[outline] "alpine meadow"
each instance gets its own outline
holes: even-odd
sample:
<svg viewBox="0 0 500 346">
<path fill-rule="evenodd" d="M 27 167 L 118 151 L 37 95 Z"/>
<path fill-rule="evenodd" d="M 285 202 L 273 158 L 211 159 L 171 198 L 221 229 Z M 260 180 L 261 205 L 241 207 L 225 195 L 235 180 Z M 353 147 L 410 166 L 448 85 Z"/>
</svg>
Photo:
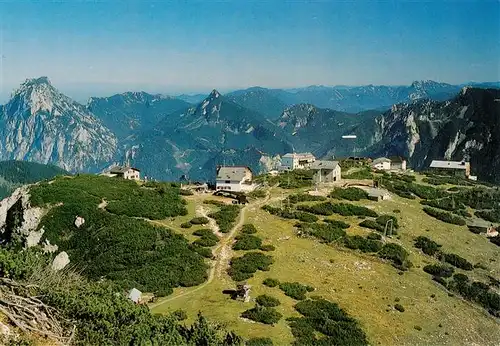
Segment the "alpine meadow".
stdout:
<svg viewBox="0 0 500 346">
<path fill-rule="evenodd" d="M 500 3 L 496 0 L 432 2 L 252 1 L 161 2 L 155 1 L 29 2 L 0 1 L 0 345 L 44 346 L 70 345 L 171 346 L 495 346 L 500 345 L 500 68 Z"/>
</svg>

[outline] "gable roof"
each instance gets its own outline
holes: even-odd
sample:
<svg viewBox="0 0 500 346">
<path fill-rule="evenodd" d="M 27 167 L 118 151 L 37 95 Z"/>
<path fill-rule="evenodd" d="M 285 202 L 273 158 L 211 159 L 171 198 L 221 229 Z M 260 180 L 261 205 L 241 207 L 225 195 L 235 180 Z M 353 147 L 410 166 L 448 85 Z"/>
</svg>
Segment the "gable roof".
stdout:
<svg viewBox="0 0 500 346">
<path fill-rule="evenodd" d="M 382 158 L 378 158 L 374 160 L 373 160 L 372 164 L 376 164 L 380 163 L 389 162 L 390 164 L 391 160 L 390 159 L 385 157 L 380 157 Z"/>
<path fill-rule="evenodd" d="M 217 174 L 217 180 L 235 180 L 240 181 L 246 176 L 247 172 L 248 171 L 252 172 L 251 171 L 249 167 L 243 166 L 223 166 L 218 169 Z"/>
<path fill-rule="evenodd" d="M 140 170 L 136 168 L 127 166 L 115 166 L 110 169 L 110 173 L 118 174 L 122 174 L 128 172 L 126 171 L 133 170 L 139 172 L 140 172 Z"/>
<path fill-rule="evenodd" d="M 127 297 L 131 300 L 137 303 L 139 300 L 142 294 L 142 292 L 135 288 L 132 288 L 129 292 L 129 293 Z"/>
<path fill-rule="evenodd" d="M 335 169 L 338 165 L 339 167 L 339 162 L 337 161 L 332 161 L 318 160 L 312 163 L 310 169 L 314 170 L 325 169 Z"/>
<path fill-rule="evenodd" d="M 466 163 L 468 163 L 469 162 L 459 161 L 449 161 L 433 160 L 430 165 L 430 168 L 438 168 L 455 169 L 466 170 Z"/>
</svg>

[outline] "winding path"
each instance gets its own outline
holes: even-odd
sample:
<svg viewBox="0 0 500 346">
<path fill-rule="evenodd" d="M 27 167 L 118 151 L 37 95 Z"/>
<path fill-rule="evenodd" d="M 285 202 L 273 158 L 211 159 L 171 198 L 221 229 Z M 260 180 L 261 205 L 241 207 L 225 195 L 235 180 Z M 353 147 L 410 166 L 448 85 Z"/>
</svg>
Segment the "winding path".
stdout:
<svg viewBox="0 0 500 346">
<path fill-rule="evenodd" d="M 238 221 L 227 234 L 227 236 L 221 239 L 218 245 L 213 251 L 215 258 L 215 260 L 210 269 L 207 281 L 193 289 L 165 299 L 157 303 L 149 305 L 149 308 L 152 309 L 176 299 L 181 298 L 203 289 L 208 285 L 213 282 L 216 274 L 220 278 L 222 274 L 229 264 L 229 260 L 232 252 L 231 247 L 232 242 L 237 232 L 243 225 L 245 221 L 245 215 L 248 208 L 255 206 L 259 206 L 266 203 L 270 197 L 270 193 L 268 192 L 265 198 L 255 203 L 246 204 L 240 211 Z"/>
</svg>

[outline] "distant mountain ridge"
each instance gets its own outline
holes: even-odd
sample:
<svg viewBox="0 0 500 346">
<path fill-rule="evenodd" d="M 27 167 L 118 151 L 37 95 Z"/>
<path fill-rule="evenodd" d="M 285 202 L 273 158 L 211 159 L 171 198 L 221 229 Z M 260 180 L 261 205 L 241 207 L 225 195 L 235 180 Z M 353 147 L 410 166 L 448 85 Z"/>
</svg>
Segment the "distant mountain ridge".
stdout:
<svg viewBox="0 0 500 346">
<path fill-rule="evenodd" d="M 256 87 L 221 95 L 216 89 L 195 105 L 174 97 L 138 92 L 128 92 L 107 97 L 91 98 L 85 107 L 62 94 L 52 86 L 46 77 L 28 80 L 14 93 L 10 101 L 0 109 L 0 159 L 7 160 L 13 159 L 55 164 L 69 171 L 97 172 L 117 162 L 129 161 L 140 167 L 144 175 L 163 180 L 176 180 L 182 175 L 187 175 L 193 179 L 214 179 L 216 165 L 223 164 L 249 165 L 256 173 L 270 168 L 280 155 L 293 151 L 311 151 L 318 157 L 337 157 L 355 155 L 405 155 L 417 169 L 424 168 L 430 159 L 440 156 L 455 158 L 466 152 L 482 177 L 493 181 L 497 176 L 480 156 L 496 158 L 494 132 L 499 126 L 494 120 L 498 110 L 487 96 L 496 93 L 495 89 L 466 88 L 451 95 L 457 86 L 429 81 L 414 82 L 409 86 L 389 87 L 385 86 L 335 87 L 314 86 L 292 90 L 270 89 Z M 319 106 L 303 99 L 309 99 L 357 108 L 370 107 L 402 99 L 386 108 L 349 112 Z M 467 111 L 463 114 L 450 106 L 459 104 L 465 90 L 476 97 L 468 98 Z M 475 125 L 492 138 L 493 142 L 486 142 L 473 131 Z M 492 153 L 478 150 L 479 155 L 471 149 L 477 141 Z M 467 118 L 468 124 L 475 124 L 470 130 L 461 118 L 469 115 L 471 109 L 476 118 Z M 448 147 L 441 152 L 439 143 L 447 143 Z M 342 135 L 355 135 L 356 138 L 344 139 Z M 482 88 L 496 83 L 482 83 Z M 487 108 L 476 109 L 480 104 Z M 484 125 L 481 119 L 489 119 Z M 449 136 L 454 142 L 447 142 Z"/>
<path fill-rule="evenodd" d="M 317 107 L 352 113 L 356 113 L 367 110 L 380 109 L 388 109 L 394 104 L 413 101 L 420 99 L 447 100 L 457 94 L 463 86 L 427 81 L 416 81 L 408 86 L 377 86 L 373 85 L 357 86 L 312 86 L 285 90 L 281 89 L 269 89 L 257 87 L 232 92 L 227 95 L 250 108 L 265 114 L 272 112 L 275 118 L 277 114 L 272 110 L 283 104 L 289 106 L 302 103 L 315 105 Z M 263 99 L 265 104 L 269 104 L 267 109 L 262 103 Z M 261 99 L 261 104 L 255 101 Z"/>
<path fill-rule="evenodd" d="M 119 139 L 123 139 L 139 131 L 150 129 L 166 116 L 178 110 L 188 107 L 190 104 L 182 100 L 167 96 L 157 94 L 155 95 L 144 92 L 128 92 L 108 97 L 91 97 L 87 104 L 87 109 L 103 122 Z"/>
<path fill-rule="evenodd" d="M 278 129 L 273 123 L 263 120 L 262 115 L 236 104 L 213 89 L 211 94 L 198 105 L 171 114 L 153 128 L 138 135 L 129 143 L 130 147 L 136 145 L 129 156 L 133 158 L 137 165 L 148 168 L 153 176 L 163 176 L 167 175 L 176 179 L 183 174 L 188 174 L 195 178 L 212 178 L 215 173 L 215 165 L 223 163 L 230 164 L 247 164 L 258 171 L 260 158 L 264 154 L 282 153 L 292 149 L 283 136 L 278 134 Z M 216 158 L 223 162 L 215 162 Z"/>
</svg>

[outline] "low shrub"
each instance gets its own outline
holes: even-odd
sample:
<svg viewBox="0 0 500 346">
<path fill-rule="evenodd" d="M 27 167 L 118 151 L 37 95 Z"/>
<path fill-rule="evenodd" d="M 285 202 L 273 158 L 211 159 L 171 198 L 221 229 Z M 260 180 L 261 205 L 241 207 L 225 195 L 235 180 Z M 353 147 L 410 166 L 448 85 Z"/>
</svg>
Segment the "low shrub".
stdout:
<svg viewBox="0 0 500 346">
<path fill-rule="evenodd" d="M 385 227 L 381 225 L 377 222 L 373 220 L 363 220 L 359 225 L 359 226 L 367 228 L 376 230 L 380 232 L 384 232 L 385 231 Z"/>
<path fill-rule="evenodd" d="M 200 255 L 205 258 L 211 259 L 213 258 L 213 254 L 211 249 L 207 247 L 203 247 L 193 243 L 190 246 L 191 249 Z"/>
<path fill-rule="evenodd" d="M 189 228 L 193 227 L 192 226 L 191 222 L 188 221 L 188 222 L 181 223 L 180 226 L 181 228 L 185 228 L 185 229 Z"/>
<path fill-rule="evenodd" d="M 236 205 L 222 205 L 219 211 L 210 214 L 209 216 L 214 219 L 215 219 L 219 227 L 220 232 L 225 233 L 229 232 L 238 216 L 240 211 L 240 207 Z"/>
<path fill-rule="evenodd" d="M 491 242 L 496 245 L 499 246 L 500 246 L 500 235 L 497 236 L 493 237 L 491 237 L 489 238 L 490 242 Z M 499 231 L 500 233 L 500 228 Z"/>
<path fill-rule="evenodd" d="M 382 238 L 382 237 L 379 233 L 371 232 L 367 237 L 367 239 L 374 240 L 381 240 Z"/>
<path fill-rule="evenodd" d="M 276 298 L 268 295 L 263 294 L 265 295 L 261 295 L 256 298 L 256 303 L 261 306 L 270 307 L 275 307 L 279 305 L 280 305 L 280 301 Z"/>
<path fill-rule="evenodd" d="M 258 270 L 264 271 L 268 271 L 270 266 L 273 262 L 272 257 L 259 252 L 249 252 L 244 255 L 240 257 L 232 258 L 228 272 L 228 273 L 234 281 L 241 281 L 246 280 L 252 277 L 254 273 Z"/>
<path fill-rule="evenodd" d="M 280 284 L 279 280 L 271 278 L 266 278 L 263 282 L 264 285 L 270 287 L 275 287 L 279 285 Z"/>
<path fill-rule="evenodd" d="M 383 214 L 385 215 L 380 215 L 380 216 L 376 218 L 376 222 L 385 227 L 388 221 L 392 220 L 393 226 L 394 229 L 398 229 L 399 227 L 398 221 L 396 217 L 391 215 Z"/>
<path fill-rule="evenodd" d="M 187 312 L 181 309 L 176 309 L 172 314 L 176 320 L 181 321 L 183 321 L 187 319 L 188 317 Z"/>
<path fill-rule="evenodd" d="M 371 253 L 380 251 L 383 245 L 381 241 L 376 240 L 372 240 L 364 238 L 358 235 L 352 236 L 346 236 L 344 239 L 344 244 L 347 248 L 354 249 L 358 249 L 366 253 Z"/>
<path fill-rule="evenodd" d="M 500 222 L 500 207 L 499 209 L 489 210 L 483 210 L 477 211 L 476 210 L 475 215 L 485 220 L 492 222 Z"/>
<path fill-rule="evenodd" d="M 337 220 L 328 219 L 324 218 L 323 221 L 332 225 L 338 228 L 347 229 L 350 227 L 350 224 L 347 223 L 343 221 Z"/>
<path fill-rule="evenodd" d="M 245 234 L 253 234 L 257 233 L 257 231 L 256 227 L 252 224 L 244 224 L 242 227 L 241 232 Z"/>
<path fill-rule="evenodd" d="M 262 245 L 262 241 L 259 237 L 249 234 L 243 234 L 236 237 L 236 243 L 231 247 L 235 250 L 252 250 L 259 249 Z"/>
<path fill-rule="evenodd" d="M 286 198 L 284 202 L 294 204 L 301 202 L 320 201 L 326 201 L 327 199 L 326 197 L 322 196 L 317 196 L 304 193 L 301 193 L 297 194 L 293 194 Z"/>
<path fill-rule="evenodd" d="M 213 231 L 210 229 L 206 229 L 206 228 L 204 229 L 200 229 L 193 232 L 193 235 L 202 237 L 203 236 L 209 236 L 213 235 Z"/>
<path fill-rule="evenodd" d="M 469 271 L 473 269 L 473 264 L 468 261 L 460 256 L 451 253 L 447 253 L 443 255 L 443 260 L 448 263 L 458 268 Z"/>
<path fill-rule="evenodd" d="M 192 191 L 183 189 L 180 189 L 179 192 L 180 195 L 183 196 L 191 196 L 195 194 Z"/>
<path fill-rule="evenodd" d="M 215 234 L 211 233 L 207 233 L 202 236 L 201 237 L 201 238 L 194 241 L 194 244 L 204 247 L 210 247 L 214 246 L 218 243 L 219 239 Z"/>
<path fill-rule="evenodd" d="M 260 248 L 261 251 L 267 251 L 265 252 L 271 251 L 275 251 L 275 246 L 270 244 L 265 244 L 267 245 L 262 245 Z"/>
<path fill-rule="evenodd" d="M 287 319 L 295 339 L 294 345 L 346 345 L 367 346 L 368 342 L 365 334 L 358 324 L 356 320 L 350 316 L 336 304 L 319 297 L 318 298 L 304 300 L 296 304 L 295 309 L 304 317 Z"/>
<path fill-rule="evenodd" d="M 252 191 L 247 194 L 248 197 L 255 198 L 265 198 L 267 195 L 266 190 L 262 189 L 255 189 L 257 190 Z"/>
<path fill-rule="evenodd" d="M 336 187 L 333 191 L 330 192 L 329 197 L 339 199 L 344 199 L 352 201 L 358 201 L 362 199 L 368 199 L 368 193 L 364 190 L 356 187 L 340 188 Z"/>
<path fill-rule="evenodd" d="M 342 179 L 373 179 L 373 175 L 371 171 L 370 167 L 364 167 L 361 169 L 359 169 L 353 172 L 347 173 L 342 173 L 341 175 Z"/>
<path fill-rule="evenodd" d="M 427 273 L 432 275 L 435 277 L 442 277 L 447 278 L 452 276 L 454 272 L 454 268 L 450 266 L 442 264 L 432 264 L 424 266 L 423 270 Z"/>
<path fill-rule="evenodd" d="M 196 217 L 190 220 L 190 222 L 191 224 L 196 225 L 204 225 L 209 223 L 209 219 L 205 217 Z"/>
<path fill-rule="evenodd" d="M 394 308 L 398 311 L 400 312 L 404 312 L 405 310 L 405 308 L 400 304 L 395 304 Z"/>
<path fill-rule="evenodd" d="M 421 204 L 430 206 L 432 207 L 441 209 L 454 212 L 459 212 L 464 209 L 465 209 L 465 205 L 460 202 L 457 202 L 455 198 L 453 197 L 445 197 L 447 198 L 443 198 L 434 200 L 423 200 L 422 199 Z"/>
<path fill-rule="evenodd" d="M 412 193 L 423 199 L 436 199 L 445 197 L 448 195 L 446 191 L 432 187 L 419 184 L 411 183 L 407 185 L 409 186 L 408 187 Z"/>
<path fill-rule="evenodd" d="M 428 255 L 433 256 L 438 252 L 441 247 L 441 245 L 424 236 L 420 236 L 416 238 L 415 239 L 414 247 L 421 249 L 424 253 Z"/>
<path fill-rule="evenodd" d="M 309 206 L 302 205 L 298 207 L 298 209 L 315 214 L 328 216 L 334 213 L 339 214 L 343 216 L 362 216 L 377 217 L 378 215 L 376 212 L 368 208 L 347 203 L 340 203 L 334 204 L 330 202 L 324 202 Z"/>
<path fill-rule="evenodd" d="M 493 290 L 485 283 L 475 281 L 471 283 L 466 275 L 460 274 L 456 274 L 448 284 L 448 289 L 459 294 L 464 298 L 480 305 L 492 315 L 496 317 L 500 317 L 500 295 Z"/>
<path fill-rule="evenodd" d="M 281 319 L 282 315 L 281 313 L 277 312 L 274 308 L 261 306 L 257 305 L 254 308 L 244 311 L 241 316 L 248 319 L 258 322 L 272 325 L 276 323 Z"/>
<path fill-rule="evenodd" d="M 297 219 L 303 222 L 316 222 L 318 219 L 318 217 L 309 213 L 308 213 L 301 211 L 286 210 L 279 208 L 273 207 L 268 205 L 264 205 L 262 209 L 274 215 L 280 216 L 280 217 L 288 219 Z"/>
<path fill-rule="evenodd" d="M 345 230 L 337 227 L 331 224 L 327 224 L 323 223 L 324 224 L 314 223 L 301 223 L 298 225 L 300 229 L 300 233 L 305 235 L 309 235 L 319 239 L 325 242 L 332 242 L 340 239 L 346 235 Z"/>
<path fill-rule="evenodd" d="M 411 262 L 409 262 L 408 257 L 408 252 L 401 246 L 397 244 L 393 243 L 388 243 L 383 245 L 382 249 L 378 252 L 379 257 L 391 260 L 396 268 L 403 270 L 407 270 L 410 265 L 411 267 Z"/>
<path fill-rule="evenodd" d="M 311 286 L 303 285 L 297 282 L 285 282 L 279 284 L 279 288 L 285 293 L 285 295 L 297 300 L 302 300 L 306 299 L 306 293 L 314 291 L 315 290 Z"/>
<path fill-rule="evenodd" d="M 446 288 L 448 286 L 448 282 L 447 281 L 444 277 L 440 276 L 433 276 L 432 279 L 433 281 L 437 282 Z"/>
<path fill-rule="evenodd" d="M 428 207 L 424 207 L 423 209 L 425 213 L 442 221 L 448 223 L 462 226 L 466 224 L 465 220 L 462 218 L 458 216 L 451 213 Z"/>
<path fill-rule="evenodd" d="M 309 213 L 305 212 L 297 211 L 294 214 L 296 219 L 303 222 L 312 223 L 318 221 L 318 217 Z"/>
</svg>

